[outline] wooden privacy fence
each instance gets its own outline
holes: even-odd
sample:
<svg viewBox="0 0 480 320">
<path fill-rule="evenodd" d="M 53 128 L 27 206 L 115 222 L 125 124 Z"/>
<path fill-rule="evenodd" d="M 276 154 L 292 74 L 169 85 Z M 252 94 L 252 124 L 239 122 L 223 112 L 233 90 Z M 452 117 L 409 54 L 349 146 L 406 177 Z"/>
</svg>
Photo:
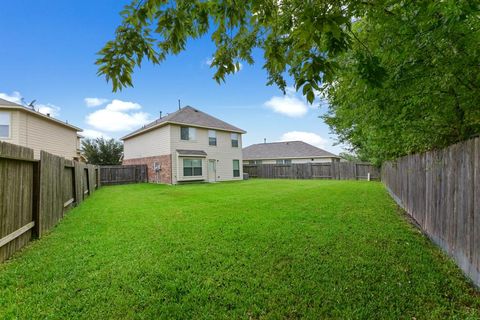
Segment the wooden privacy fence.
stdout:
<svg viewBox="0 0 480 320">
<path fill-rule="evenodd" d="M 329 163 L 308 163 L 284 165 L 270 164 L 248 165 L 244 165 L 243 168 L 244 173 L 248 173 L 249 177 L 256 178 L 268 178 L 275 179 L 279 178 L 296 179 L 328 179 L 347 180 L 352 179 L 356 180 L 361 179 L 380 179 L 380 172 L 378 168 L 368 163 L 340 162 L 331 162 Z"/>
<path fill-rule="evenodd" d="M 101 166 L 100 175 L 100 180 L 102 185 L 111 185 L 133 183 L 148 182 L 148 178 L 147 165 L 116 165 L 112 166 Z"/>
<path fill-rule="evenodd" d="M 471 278 L 476 285 L 480 287 L 480 138 L 470 140 L 456 144 L 444 149 L 406 156 L 391 162 L 386 162 L 382 167 L 382 179 L 393 198 L 419 225 L 428 236 L 451 256 L 465 273 Z"/>
<path fill-rule="evenodd" d="M 64 215 L 68 209 L 80 203 L 99 186 L 99 180 L 98 167 L 65 159 L 42 151 L 40 155 L 40 160 L 34 160 L 32 149 L 6 143 L 0 141 L 0 262 L 6 260 L 16 251 L 28 243 L 34 235 L 41 237 L 49 230 L 55 226 Z"/>
</svg>

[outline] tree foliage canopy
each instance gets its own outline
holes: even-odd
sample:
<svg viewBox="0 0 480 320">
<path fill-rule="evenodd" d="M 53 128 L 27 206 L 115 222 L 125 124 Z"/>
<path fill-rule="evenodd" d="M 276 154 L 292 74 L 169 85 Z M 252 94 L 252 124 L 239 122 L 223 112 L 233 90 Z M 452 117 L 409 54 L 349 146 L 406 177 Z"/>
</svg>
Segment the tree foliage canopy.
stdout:
<svg viewBox="0 0 480 320">
<path fill-rule="evenodd" d="M 113 139 L 106 139 L 102 138 L 90 139 L 86 139 L 82 140 L 82 150 L 85 156 L 90 164 L 101 165 L 116 165 L 121 163 L 121 158 L 123 151 L 123 144 L 120 142 Z"/>
<path fill-rule="evenodd" d="M 342 141 L 350 144 L 359 156 L 368 158 L 376 163 L 410 153 L 442 147 L 472 137 L 480 132 L 480 18 L 477 4 L 470 1 L 402 1 L 388 7 L 390 14 L 369 13 L 353 25 L 359 41 L 352 44 L 352 48 L 337 60 L 340 66 L 333 81 L 326 83 L 330 105 L 329 113 L 325 119 Z"/>
<path fill-rule="evenodd" d="M 216 47 L 213 57 L 214 79 L 218 82 L 224 82 L 226 75 L 236 73 L 240 61 L 253 64 L 253 50 L 260 49 L 264 56 L 264 68 L 268 74 L 267 84 L 276 85 L 283 91 L 291 80 L 311 104 L 320 91 L 330 102 L 330 110 L 325 119 L 342 142 L 348 143 L 359 157 L 378 162 L 405 154 L 443 146 L 469 137 L 480 132 L 478 97 L 480 88 L 479 1 L 457 0 L 431 1 L 400 0 L 188 0 L 135 0 L 122 11 L 123 20 L 114 37 L 99 53 L 99 73 L 112 83 L 114 92 L 132 84 L 132 71 L 146 59 L 155 64 L 161 63 L 168 55 L 177 54 L 184 50 L 188 41 L 209 34 Z"/>
<path fill-rule="evenodd" d="M 135 0 L 122 11 L 123 23 L 117 28 L 115 39 L 108 42 L 100 52 L 100 57 L 97 61 L 99 73 L 112 82 L 114 91 L 133 85 L 131 75 L 135 66 L 140 66 L 145 58 L 157 65 L 170 54 L 177 54 L 184 50 L 189 39 L 195 39 L 210 33 L 216 48 L 213 58 L 212 67 L 216 69 L 214 79 L 219 82 L 224 81 L 226 75 L 235 73 L 241 60 L 253 65 L 252 51 L 257 48 L 263 50 L 265 61 L 264 67 L 268 73 L 268 84 L 276 84 L 283 90 L 287 85 L 285 78 L 287 74 L 294 79 L 297 89 L 301 88 L 311 103 L 314 98 L 314 90 L 320 90 L 319 84 L 324 80 L 332 78 L 335 67 L 334 58 L 349 47 L 351 36 L 351 17 L 362 15 L 369 6 L 362 1 L 300 0 L 179 0 L 175 1 L 155 0 Z"/>
</svg>

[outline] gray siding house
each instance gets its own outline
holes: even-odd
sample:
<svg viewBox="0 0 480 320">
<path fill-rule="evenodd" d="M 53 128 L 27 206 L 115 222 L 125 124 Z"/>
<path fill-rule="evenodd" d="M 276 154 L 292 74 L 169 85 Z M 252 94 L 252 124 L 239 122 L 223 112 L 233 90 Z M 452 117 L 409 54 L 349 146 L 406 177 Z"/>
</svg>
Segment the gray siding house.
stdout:
<svg viewBox="0 0 480 320">
<path fill-rule="evenodd" d="M 243 164 L 280 164 L 303 163 L 316 163 L 335 162 L 340 161 L 340 157 L 334 154 L 301 141 L 284 141 L 286 142 L 263 143 L 251 145 L 243 149 Z"/>
</svg>

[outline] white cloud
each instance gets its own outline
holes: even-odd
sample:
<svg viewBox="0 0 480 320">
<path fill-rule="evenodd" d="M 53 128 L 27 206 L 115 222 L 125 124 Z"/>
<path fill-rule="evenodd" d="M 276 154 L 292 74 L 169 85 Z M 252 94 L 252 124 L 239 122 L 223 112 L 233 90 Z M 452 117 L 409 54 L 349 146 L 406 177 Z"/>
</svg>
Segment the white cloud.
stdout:
<svg viewBox="0 0 480 320">
<path fill-rule="evenodd" d="M 107 105 L 105 109 L 109 110 L 110 111 L 120 111 L 137 110 L 142 108 L 140 104 L 136 103 L 130 102 L 114 99 L 112 102 Z"/>
<path fill-rule="evenodd" d="M 308 111 L 309 108 L 306 102 L 298 97 L 294 89 L 292 88 L 286 88 L 286 94 L 282 96 L 275 96 L 270 99 L 263 104 L 267 107 L 271 109 L 275 112 L 285 115 L 289 117 L 296 117 L 296 118 L 304 116 Z"/>
<path fill-rule="evenodd" d="M 315 133 L 310 132 L 298 131 L 291 131 L 285 133 L 281 136 L 280 141 L 302 141 L 318 147 L 323 148 L 328 145 L 328 140 Z"/>
<path fill-rule="evenodd" d="M 39 112 L 46 115 L 50 115 L 52 117 L 58 117 L 60 113 L 60 110 L 61 108 L 52 104 L 45 104 L 47 105 L 41 104 L 35 105 L 35 108 L 38 109 Z"/>
<path fill-rule="evenodd" d="M 17 91 L 15 91 L 11 93 L 13 94 L 0 93 L 0 98 L 14 103 L 21 104 L 22 104 L 22 98 L 21 94 Z"/>
<path fill-rule="evenodd" d="M 135 129 L 149 122 L 150 122 L 150 114 L 143 112 L 132 112 L 130 111 L 142 109 L 140 104 L 118 100 L 114 100 L 104 108 L 89 114 L 86 118 L 86 123 L 96 129 L 109 132 L 128 131 Z"/>
<path fill-rule="evenodd" d="M 108 102 L 109 101 L 108 99 L 100 98 L 85 98 L 84 101 L 87 107 L 95 107 L 100 106 Z"/>
<path fill-rule="evenodd" d="M 90 138 L 93 139 L 102 137 L 106 139 L 110 139 L 111 137 L 100 131 L 95 130 L 91 129 L 84 129 L 80 134 L 86 138 Z"/>
</svg>

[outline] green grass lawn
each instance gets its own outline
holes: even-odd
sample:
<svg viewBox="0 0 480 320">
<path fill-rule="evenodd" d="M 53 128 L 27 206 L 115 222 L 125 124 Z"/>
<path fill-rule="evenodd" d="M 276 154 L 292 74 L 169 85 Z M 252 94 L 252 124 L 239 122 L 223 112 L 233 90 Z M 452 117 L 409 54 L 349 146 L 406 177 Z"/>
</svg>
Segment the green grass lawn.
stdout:
<svg viewBox="0 0 480 320">
<path fill-rule="evenodd" d="M 480 318 L 480 297 L 465 279 L 459 269 L 403 217 L 380 183 L 349 181 L 250 180 L 244 182 L 171 186 L 141 184 L 102 188 L 79 207 L 69 212 L 62 222 L 46 237 L 34 242 L 8 262 L 0 266 L 0 318 L 41 319 L 130 319 L 181 318 L 185 319 L 280 318 L 323 318 L 404 319 Z"/>
</svg>

